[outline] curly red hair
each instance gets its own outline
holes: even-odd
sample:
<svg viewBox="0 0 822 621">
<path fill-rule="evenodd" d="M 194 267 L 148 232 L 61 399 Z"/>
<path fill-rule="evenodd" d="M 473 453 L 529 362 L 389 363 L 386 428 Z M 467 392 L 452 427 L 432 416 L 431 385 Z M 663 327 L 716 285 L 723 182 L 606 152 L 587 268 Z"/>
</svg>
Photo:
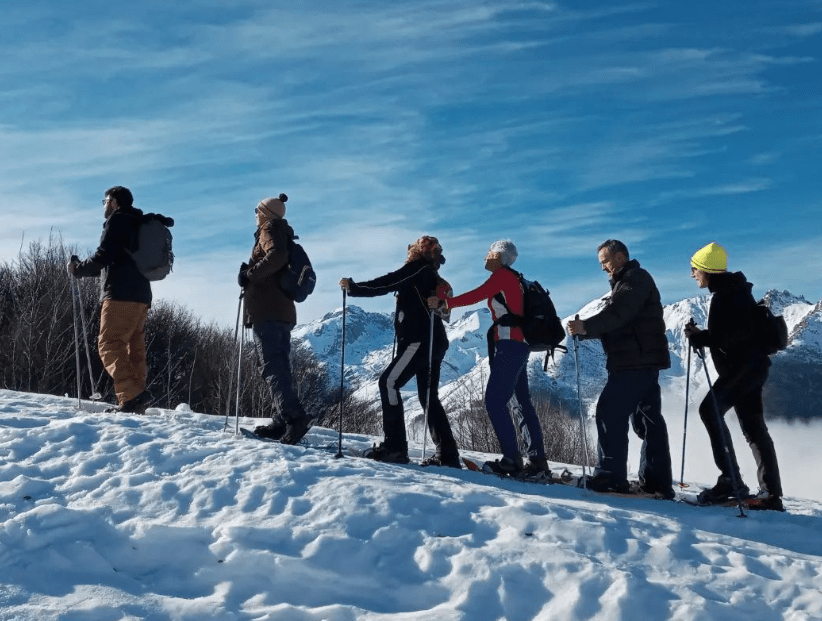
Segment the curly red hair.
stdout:
<svg viewBox="0 0 822 621">
<path fill-rule="evenodd" d="M 436 237 L 426 235 L 421 237 L 408 246 L 408 255 L 407 262 L 422 258 L 432 262 L 442 256 L 442 247 Z"/>
</svg>

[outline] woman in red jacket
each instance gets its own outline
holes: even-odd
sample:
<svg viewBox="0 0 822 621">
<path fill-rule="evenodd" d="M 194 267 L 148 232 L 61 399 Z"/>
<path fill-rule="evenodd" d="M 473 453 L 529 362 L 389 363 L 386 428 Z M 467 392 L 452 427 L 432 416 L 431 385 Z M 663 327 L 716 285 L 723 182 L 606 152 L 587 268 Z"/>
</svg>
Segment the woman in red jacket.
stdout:
<svg viewBox="0 0 822 621">
<path fill-rule="evenodd" d="M 489 348 L 490 373 L 485 396 L 485 406 L 502 449 L 503 459 L 488 463 L 489 467 L 501 474 L 515 475 L 525 470 L 531 474 L 542 472 L 550 475 L 544 450 L 541 427 L 530 398 L 527 373 L 529 348 L 519 327 L 499 325 L 498 320 L 508 313 L 524 315 L 524 295 L 517 274 L 509 268 L 519 255 L 514 244 L 509 239 L 493 242 L 485 259 L 485 269 L 491 272 L 491 276 L 478 288 L 454 297 L 439 296 L 428 298 L 431 308 L 444 304 L 447 310 L 478 303 L 486 299 L 494 320 L 492 344 Z M 519 404 L 520 427 L 525 441 L 529 464 L 525 466 L 517 443 L 516 432 L 508 408 L 508 401 L 515 395 Z"/>
</svg>

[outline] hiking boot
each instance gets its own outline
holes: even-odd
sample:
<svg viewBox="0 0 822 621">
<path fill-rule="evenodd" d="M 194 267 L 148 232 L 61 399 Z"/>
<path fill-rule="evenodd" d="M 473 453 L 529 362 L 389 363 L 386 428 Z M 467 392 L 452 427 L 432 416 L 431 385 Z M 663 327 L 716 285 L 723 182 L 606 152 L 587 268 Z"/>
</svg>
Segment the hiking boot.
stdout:
<svg viewBox="0 0 822 621">
<path fill-rule="evenodd" d="M 592 491 L 602 493 L 630 493 L 630 486 L 627 480 L 616 480 L 610 474 L 601 472 L 593 476 L 588 476 L 585 480 L 584 487 Z M 583 487 L 582 478 L 577 487 Z"/>
<path fill-rule="evenodd" d="M 120 406 L 119 411 L 123 413 L 128 413 L 145 414 L 146 410 L 152 399 L 152 395 L 149 391 L 145 390 L 135 397 L 125 402 Z"/>
<path fill-rule="evenodd" d="M 263 426 L 258 426 L 254 428 L 254 434 L 261 437 L 279 441 L 283 437 L 286 432 L 287 426 L 286 422 L 275 416 L 270 424 Z"/>
<path fill-rule="evenodd" d="M 488 461 L 484 463 L 483 468 L 499 475 L 506 476 L 517 476 L 522 474 L 524 467 L 521 455 L 515 458 L 506 457 L 493 461 Z"/>
<path fill-rule="evenodd" d="M 423 467 L 431 466 L 444 467 L 449 467 L 459 469 L 463 468 L 458 455 L 450 456 L 444 456 L 435 454 L 435 455 L 421 461 L 419 465 Z"/>
<path fill-rule="evenodd" d="M 363 453 L 364 458 L 372 459 L 377 461 L 389 463 L 406 464 L 410 462 L 407 451 L 407 449 L 393 449 L 386 447 L 384 442 L 379 445 L 373 445 L 371 449 L 366 449 Z"/>
<path fill-rule="evenodd" d="M 676 496 L 675 492 L 672 486 L 662 486 L 645 483 L 646 484 L 639 483 L 637 486 L 637 490 L 642 493 L 647 494 L 656 498 L 660 498 L 668 500 L 673 500 Z"/>
<path fill-rule="evenodd" d="M 779 496 L 773 495 L 766 490 L 760 490 L 755 496 L 745 499 L 745 501 L 749 508 L 753 510 L 772 510 L 784 512 L 785 510 L 782 500 Z"/>
<path fill-rule="evenodd" d="M 552 477 L 552 473 L 548 465 L 547 458 L 543 457 L 534 457 L 529 459 L 528 463 L 525 466 L 523 472 L 527 477 L 542 478 L 546 478 L 550 479 Z"/>
<path fill-rule="evenodd" d="M 295 445 L 298 444 L 310 429 L 313 423 L 313 419 L 306 414 L 303 414 L 295 418 L 291 419 L 286 422 L 286 429 L 280 439 L 281 444 Z"/>
<path fill-rule="evenodd" d="M 720 475 L 715 486 L 711 488 L 703 490 L 697 497 L 697 503 L 706 505 L 717 504 L 736 499 L 736 494 L 734 488 L 732 478 Z M 739 486 L 740 497 L 744 498 L 749 495 L 749 489 L 744 483 L 740 481 Z"/>
</svg>

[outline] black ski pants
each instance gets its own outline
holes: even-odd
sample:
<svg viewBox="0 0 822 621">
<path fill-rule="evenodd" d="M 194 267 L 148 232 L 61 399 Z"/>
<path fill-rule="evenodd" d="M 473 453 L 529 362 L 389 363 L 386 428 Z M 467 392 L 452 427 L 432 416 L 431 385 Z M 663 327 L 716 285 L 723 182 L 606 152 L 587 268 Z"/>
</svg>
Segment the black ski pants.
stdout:
<svg viewBox="0 0 822 621">
<path fill-rule="evenodd" d="M 639 478 L 641 484 L 654 491 L 669 491 L 672 483 L 672 471 L 667 426 L 661 412 L 661 394 L 658 380 L 659 371 L 655 369 L 628 369 L 609 372 L 607 381 L 599 398 L 596 409 L 596 421 L 598 433 L 598 461 L 597 475 L 610 478 L 616 484 L 627 480 L 628 439 L 629 421 L 639 437 L 643 440 L 640 459 Z"/>
<path fill-rule="evenodd" d="M 252 330 L 262 371 L 262 375 L 269 387 L 272 398 L 275 416 L 286 422 L 302 417 L 305 413 L 294 387 L 290 362 L 291 340 L 291 332 L 295 324 L 270 320 L 254 323 Z"/>
<path fill-rule="evenodd" d="M 416 378 L 420 404 L 425 409 L 429 394 L 428 385 L 428 344 L 423 342 L 400 342 L 395 356 L 389 365 L 381 375 L 379 381 L 379 387 L 383 413 L 383 427 L 386 447 L 390 450 L 407 451 L 407 440 L 403 405 L 400 390 L 412 377 Z M 438 455 L 449 457 L 458 456 L 458 451 L 447 416 L 439 399 L 438 392 L 441 364 L 445 353 L 433 351 L 431 368 L 431 402 L 428 411 L 428 427 Z"/>
<path fill-rule="evenodd" d="M 756 464 L 759 487 L 773 495 L 782 497 L 781 479 L 774 444 L 765 422 L 762 395 L 763 386 L 769 375 L 767 358 L 753 361 L 735 373 L 719 377 L 712 387 L 719 409 L 719 416 L 717 416 L 711 394 L 706 395 L 698 409 L 709 436 L 715 462 L 724 477 L 730 478 L 735 475 L 741 481 L 739 468 L 729 430 L 725 421 L 725 414 L 734 407 L 742 432 L 752 451 Z M 728 454 L 724 453 L 727 445 Z"/>
</svg>

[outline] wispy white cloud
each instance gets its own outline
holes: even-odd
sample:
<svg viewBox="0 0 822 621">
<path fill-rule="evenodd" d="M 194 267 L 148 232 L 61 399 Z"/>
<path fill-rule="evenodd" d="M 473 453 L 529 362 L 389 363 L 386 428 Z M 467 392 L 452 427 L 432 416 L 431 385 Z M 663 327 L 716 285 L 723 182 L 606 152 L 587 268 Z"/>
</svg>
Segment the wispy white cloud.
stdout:
<svg viewBox="0 0 822 621">
<path fill-rule="evenodd" d="M 809 38 L 822 33 L 822 22 L 817 21 L 812 22 L 781 27 L 776 30 L 794 36 L 802 38 Z"/>
<path fill-rule="evenodd" d="M 707 221 L 697 213 L 683 229 L 676 212 L 695 197 L 747 197 L 752 214 L 795 173 L 821 133 L 810 119 L 799 134 L 786 124 L 762 126 L 791 116 L 791 75 L 812 68 L 813 55 L 796 37 L 813 38 L 815 26 L 775 34 L 770 19 L 741 11 L 730 21 L 723 11 L 707 11 L 695 30 L 688 11 L 673 11 L 660 4 L 593 4 L 582 9 L 560 2 L 403 1 L 270 6 L 252 2 L 151 3 L 117 6 L 95 2 L 78 3 L 60 29 L 46 27 L 68 10 L 62 3 L 10 8 L 0 39 L 0 53 L 27 61 L 0 66 L 0 170 L 2 259 L 17 248 L 21 234 L 45 236 L 55 223 L 71 239 L 93 247 L 99 233 L 98 195 L 109 185 L 130 185 L 140 206 L 173 214 L 181 263 L 177 281 L 193 300 L 209 265 L 230 282 L 249 249 L 253 207 L 262 196 L 288 192 L 290 219 L 312 253 L 324 288 L 344 275 L 373 276 L 399 266 L 408 243 L 424 231 L 439 235 L 446 244 L 447 269 L 459 282 L 476 284 L 483 278 L 482 255 L 496 236 L 512 237 L 522 249 L 522 268 L 541 273 L 542 263 L 561 266 L 560 282 L 578 282 L 582 263 L 600 286 L 594 247 L 609 236 L 677 261 L 664 236 L 695 234 Z M 808 227 L 787 222 L 781 231 L 802 236 Z M 315 298 L 331 305 L 339 292 L 332 287 Z M 811 100 L 801 100 L 794 110 L 814 108 Z M 786 7 L 784 22 L 791 23 L 793 7 Z"/>
</svg>

